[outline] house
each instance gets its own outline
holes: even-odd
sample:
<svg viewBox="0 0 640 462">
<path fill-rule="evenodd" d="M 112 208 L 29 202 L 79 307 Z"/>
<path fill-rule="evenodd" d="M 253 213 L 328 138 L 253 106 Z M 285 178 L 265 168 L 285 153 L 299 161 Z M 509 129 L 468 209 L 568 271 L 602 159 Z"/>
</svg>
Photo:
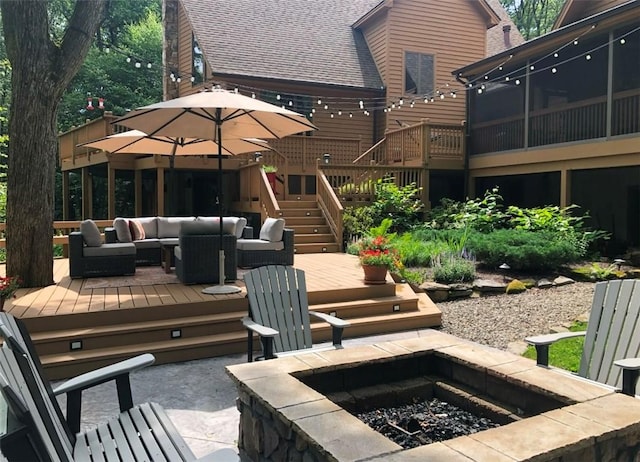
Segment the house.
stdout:
<svg viewBox="0 0 640 462">
<path fill-rule="evenodd" d="M 282 213 L 280 209 L 288 199 L 317 201 L 319 160 L 332 188 L 351 185 L 361 195 L 354 200 L 367 200 L 358 183 L 371 176 L 371 164 L 378 166 L 378 174 L 416 182 L 422 189 L 425 203 L 438 203 L 442 197 L 463 198 L 465 162 L 465 87 L 452 76 L 452 70 L 524 42 L 498 0 L 340 0 L 257 2 L 250 0 L 164 0 L 164 88 L 165 100 L 187 95 L 217 84 L 304 113 L 319 130 L 269 142 L 274 150 L 262 153 L 263 163 L 279 167 L 275 198 L 270 198 L 259 175 L 253 174 L 254 154 L 224 160 L 225 183 L 229 189 L 227 209 L 243 213 Z M 83 174 L 83 216 L 92 216 L 91 184 L 101 177 L 110 191 L 106 219 L 123 213 L 114 199 L 117 184 L 127 183 L 135 192 L 135 214 L 167 214 L 166 184 L 170 181 L 168 159 L 157 156 L 128 156 L 86 150 L 75 145 L 112 133 L 111 115 L 60 136 L 60 152 L 64 183 L 68 188 L 70 172 Z M 206 158 L 177 158 L 172 178 L 183 193 L 173 214 L 212 214 L 213 176 L 217 164 Z M 341 200 L 354 199 L 354 194 L 346 194 Z M 323 214 L 330 213 L 325 203 Z"/>
<path fill-rule="evenodd" d="M 640 246 L 640 1 L 589 1 L 567 0 L 551 32 L 545 35 L 455 70 L 454 75 L 467 88 L 468 172 L 470 193 L 480 195 L 497 185 L 506 203 L 527 207 L 549 205 L 567 206 L 575 203 L 591 216 L 591 226 L 613 233 L 606 250 L 608 254 L 616 254 L 631 246 Z"/>
</svg>

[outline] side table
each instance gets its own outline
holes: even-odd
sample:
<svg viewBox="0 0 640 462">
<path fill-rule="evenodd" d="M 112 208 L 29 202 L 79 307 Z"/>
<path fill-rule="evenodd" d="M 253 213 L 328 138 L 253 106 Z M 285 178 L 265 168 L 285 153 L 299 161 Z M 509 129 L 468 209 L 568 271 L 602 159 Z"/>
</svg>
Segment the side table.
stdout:
<svg viewBox="0 0 640 462">
<path fill-rule="evenodd" d="M 173 258 L 174 248 L 179 244 L 162 244 L 161 253 L 161 264 L 167 274 L 171 273 L 171 263 Z"/>
</svg>

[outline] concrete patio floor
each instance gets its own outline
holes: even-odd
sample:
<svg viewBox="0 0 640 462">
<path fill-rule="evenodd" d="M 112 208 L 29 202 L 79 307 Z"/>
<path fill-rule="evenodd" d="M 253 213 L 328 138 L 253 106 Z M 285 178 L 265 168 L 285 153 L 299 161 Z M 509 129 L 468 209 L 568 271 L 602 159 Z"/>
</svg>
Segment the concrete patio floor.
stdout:
<svg viewBox="0 0 640 462">
<path fill-rule="evenodd" d="M 219 448 L 230 447 L 237 449 L 239 414 L 236 408 L 235 401 L 237 394 L 232 382 L 227 376 L 224 368 L 228 365 L 246 362 L 246 355 L 242 354 L 152 366 L 132 374 L 131 379 L 134 403 L 153 401 L 162 405 L 197 457 L 201 457 Z M 107 383 L 83 392 L 83 401 L 82 422 L 85 427 L 90 427 L 105 421 L 119 412 L 114 383 Z M 421 333 L 430 329 L 420 329 L 411 331 L 344 340 L 345 347 L 421 336 Z M 64 410 L 65 402 L 64 397 L 59 398 Z"/>
</svg>

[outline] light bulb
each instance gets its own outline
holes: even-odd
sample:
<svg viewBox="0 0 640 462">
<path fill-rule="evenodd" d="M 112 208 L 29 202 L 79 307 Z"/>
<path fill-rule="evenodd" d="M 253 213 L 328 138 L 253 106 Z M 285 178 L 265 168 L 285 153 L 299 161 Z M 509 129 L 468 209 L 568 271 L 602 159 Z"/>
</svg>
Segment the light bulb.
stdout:
<svg viewBox="0 0 640 462">
<path fill-rule="evenodd" d="M 152 63 L 150 62 L 147 63 L 147 68 L 150 69 L 152 68 Z"/>
<path fill-rule="evenodd" d="M 589 54 L 586 55 L 586 60 L 591 60 L 591 55 Z"/>
<path fill-rule="evenodd" d="M 317 104 L 320 105 L 322 104 L 322 100 L 320 98 L 317 100 Z"/>
<path fill-rule="evenodd" d="M 556 68 L 551 68 L 553 69 L 551 70 L 553 74 L 554 72 L 554 74 L 557 73 L 557 69 Z"/>
<path fill-rule="evenodd" d="M 621 39 L 620 40 L 620 44 L 624 45 L 626 42 L 627 41 L 623 38 Z"/>
<path fill-rule="evenodd" d="M 515 82 L 517 86 L 518 85 L 520 84 L 520 80 L 518 79 L 517 78 Z"/>
</svg>

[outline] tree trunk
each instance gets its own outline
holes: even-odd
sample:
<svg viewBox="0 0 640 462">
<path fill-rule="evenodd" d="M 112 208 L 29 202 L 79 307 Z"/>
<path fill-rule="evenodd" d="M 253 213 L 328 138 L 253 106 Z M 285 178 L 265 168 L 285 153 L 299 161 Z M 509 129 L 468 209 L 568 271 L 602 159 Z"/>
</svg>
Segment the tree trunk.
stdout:
<svg viewBox="0 0 640 462">
<path fill-rule="evenodd" d="M 77 2 L 61 43 L 53 42 L 49 28 L 48 2 L 0 0 L 7 55 L 12 65 L 12 95 L 9 116 L 9 135 L 7 199 L 7 275 L 21 277 L 24 287 L 42 287 L 53 283 L 53 250 L 52 245 L 54 208 L 55 170 L 58 143 L 56 129 L 57 111 L 62 94 L 80 67 L 91 45 L 92 40 L 104 14 L 106 0 L 83 0 Z"/>
</svg>

